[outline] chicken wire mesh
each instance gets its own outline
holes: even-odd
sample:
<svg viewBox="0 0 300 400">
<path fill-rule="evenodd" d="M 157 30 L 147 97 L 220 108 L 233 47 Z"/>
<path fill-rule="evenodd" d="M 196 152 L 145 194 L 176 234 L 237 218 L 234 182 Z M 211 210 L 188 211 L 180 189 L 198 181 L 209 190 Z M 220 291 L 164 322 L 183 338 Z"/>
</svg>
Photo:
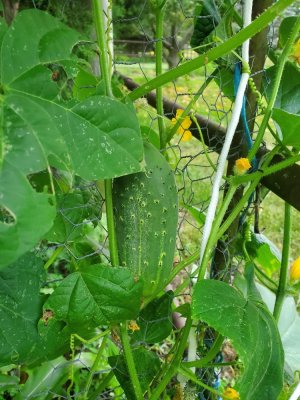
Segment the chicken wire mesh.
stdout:
<svg viewBox="0 0 300 400">
<path fill-rule="evenodd" d="M 191 111 L 200 125 L 201 131 L 193 122 L 191 129 L 193 136 L 189 141 L 184 141 L 184 135 L 175 134 L 166 150 L 168 159 L 175 173 L 180 205 L 176 252 L 174 266 L 199 252 L 203 224 L 210 199 L 212 184 L 219 153 L 232 110 L 233 92 L 232 74 L 236 61 L 230 58 L 224 63 L 205 67 L 164 87 L 165 107 L 164 119 L 167 131 L 173 128 L 171 120 L 175 118 L 177 109 L 184 109 L 193 101 Z M 54 183 L 61 189 L 58 199 L 57 216 L 52 229 L 36 250 L 46 263 L 50 260 L 48 279 L 43 285 L 43 294 L 49 294 L 70 271 L 75 271 L 78 264 L 91 263 L 110 263 L 107 231 L 104 189 L 100 182 L 87 182 L 77 177 L 71 178 L 60 171 L 52 169 Z M 104 339 L 93 341 L 90 345 L 77 339 L 66 356 L 49 361 L 42 371 L 29 371 L 36 383 L 34 390 L 26 389 L 27 376 L 23 376 L 24 388 L 13 397 L 4 394 L 3 398 L 30 399 L 61 399 L 78 398 L 86 393 L 90 386 L 79 386 L 79 372 L 83 381 L 89 374 L 97 399 L 122 399 L 126 398 L 120 385 L 113 373 L 120 367 L 108 365 L 107 358 L 121 350 L 120 338 L 113 331 L 102 357 L 95 366 L 96 351 Z M 118 86 L 127 91 L 155 77 L 155 36 L 154 21 L 149 0 L 133 3 L 129 1 L 114 1 L 109 27 L 113 33 L 112 63 Z M 190 46 L 194 16 L 194 1 L 180 1 L 172 2 L 176 19 L 172 21 L 172 15 L 166 15 L 166 21 L 170 17 L 170 26 L 166 26 L 166 31 L 162 40 L 165 45 L 164 71 L 198 55 Z M 192 281 L 198 260 L 195 256 L 195 262 L 187 265 L 167 288 L 175 291 L 175 303 L 179 305 L 190 301 Z M 150 134 L 158 130 L 158 116 L 154 107 L 154 98 L 137 100 L 135 107 L 144 132 Z M 183 393 L 175 378 L 169 385 L 170 399 L 216 399 L 208 391 L 190 382 L 183 385 Z M 209 368 L 195 370 L 197 377 L 217 389 L 221 378 L 229 381 L 235 378 L 234 370 Z M 219 244 L 218 251 L 222 254 L 228 275 L 237 269 L 240 261 L 236 254 L 232 253 L 230 243 L 235 241 L 235 236 Z M 148 345 L 141 336 L 136 342 L 157 353 L 161 360 L 165 362 L 176 338 L 176 329 L 170 337 L 159 345 Z M 215 339 L 215 333 L 200 323 L 197 327 L 199 345 L 198 357 L 205 355 Z M 238 134 L 230 153 L 230 159 L 235 160 L 241 155 L 244 139 L 242 134 Z M 223 356 L 231 346 L 227 343 L 227 348 L 215 358 L 216 363 L 223 361 L 234 361 L 236 356 L 233 350 L 229 357 Z M 127 25 L 136 29 L 136 39 L 124 39 L 124 32 L 129 29 Z M 62 20 L 70 2 L 64 1 L 61 8 Z M 274 43 L 274 27 L 270 27 L 269 46 Z M 150 328 L 154 321 L 143 319 L 138 322 Z M 43 2 L 34 1 L 32 6 L 39 7 Z M 235 6 L 238 11 L 243 2 L 236 2 Z M 264 70 L 259 70 L 254 75 L 264 75 Z M 224 182 L 222 190 L 227 189 Z M 71 379 L 74 384 L 71 388 Z M 253 132 L 257 129 L 255 124 Z"/>
</svg>

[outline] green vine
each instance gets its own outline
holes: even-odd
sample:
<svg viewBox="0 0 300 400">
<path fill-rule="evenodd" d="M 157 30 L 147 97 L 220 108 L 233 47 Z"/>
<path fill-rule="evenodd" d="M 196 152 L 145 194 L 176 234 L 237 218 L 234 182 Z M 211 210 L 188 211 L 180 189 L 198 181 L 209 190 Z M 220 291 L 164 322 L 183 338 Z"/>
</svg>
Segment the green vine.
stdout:
<svg viewBox="0 0 300 400">
<path fill-rule="evenodd" d="M 169 71 L 149 81 L 145 84 L 136 89 L 127 96 L 133 101 L 143 96 L 147 93 L 156 88 L 174 80 L 199 68 L 219 58 L 233 50 L 239 46 L 245 41 L 268 26 L 268 24 L 287 7 L 293 3 L 293 0 L 282 0 L 277 2 L 262 14 L 254 21 L 250 25 L 243 29 L 230 39 L 200 56 L 179 66 L 175 69 Z"/>
<path fill-rule="evenodd" d="M 284 220 L 283 243 L 283 247 L 281 265 L 279 283 L 276 295 L 276 299 L 273 314 L 275 319 L 278 321 L 279 319 L 286 292 L 287 281 L 288 277 L 289 253 L 291 241 L 291 206 L 287 203 L 285 203 L 285 216 Z"/>
</svg>

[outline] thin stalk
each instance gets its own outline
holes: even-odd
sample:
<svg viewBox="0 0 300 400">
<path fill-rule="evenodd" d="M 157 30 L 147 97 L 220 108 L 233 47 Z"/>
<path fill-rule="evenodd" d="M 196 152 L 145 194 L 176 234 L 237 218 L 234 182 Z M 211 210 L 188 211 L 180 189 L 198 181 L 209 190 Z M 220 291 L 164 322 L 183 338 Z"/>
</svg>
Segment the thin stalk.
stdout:
<svg viewBox="0 0 300 400">
<path fill-rule="evenodd" d="M 271 284 L 275 287 L 271 290 L 276 292 L 277 286 L 277 284 L 267 275 L 259 268 L 255 265 L 255 271 Z"/>
<path fill-rule="evenodd" d="M 241 211 L 258 184 L 263 174 L 259 173 L 256 178 L 249 186 L 245 193 L 244 193 L 242 198 L 237 204 L 231 213 L 219 229 L 216 235 L 215 240 L 219 240 L 227 230 L 236 218 Z"/>
<path fill-rule="evenodd" d="M 224 341 L 224 337 L 221 335 L 219 333 L 214 342 L 208 353 L 202 358 L 198 360 L 187 362 L 182 363 L 181 366 L 190 368 L 195 367 L 201 367 L 206 366 L 209 362 L 215 358 L 220 351 L 220 349 Z"/>
<path fill-rule="evenodd" d="M 84 390 L 84 395 L 83 399 L 86 400 L 88 399 L 88 394 L 90 387 L 92 383 L 94 373 L 96 372 L 102 355 L 104 349 L 106 345 L 107 340 L 107 336 L 106 335 L 103 339 L 98 351 L 95 359 L 91 369 L 90 369 Z"/>
<path fill-rule="evenodd" d="M 198 122 L 194 115 L 192 115 L 191 118 L 192 120 L 195 124 L 198 130 L 200 138 L 200 140 L 202 144 L 205 156 L 209 164 L 214 172 L 216 171 L 216 167 L 212 160 L 211 159 L 207 151 L 206 144 L 205 144 L 203 136 L 202 131 Z"/>
<path fill-rule="evenodd" d="M 156 76 L 162 75 L 163 50 L 163 34 L 164 12 L 164 7 L 160 8 L 161 7 L 157 8 L 155 13 L 156 15 L 156 33 L 155 37 L 156 41 L 155 46 Z M 156 106 L 158 119 L 158 123 L 160 142 L 160 148 L 165 150 L 167 140 L 166 137 L 164 118 L 163 97 L 163 89 L 161 85 L 156 88 Z"/>
<path fill-rule="evenodd" d="M 196 278 L 197 277 L 196 272 L 197 274 L 198 267 L 196 271 L 195 270 L 192 276 L 188 277 L 185 279 L 183 281 L 174 291 L 174 296 L 177 296 L 182 294 L 184 289 L 186 288 L 191 284 L 192 278 Z M 198 254 L 198 259 L 199 257 L 199 252 Z"/>
<path fill-rule="evenodd" d="M 136 399 L 139 400 L 143 400 L 144 398 L 140 383 L 135 366 L 129 340 L 126 323 L 122 323 L 120 326 L 120 330 L 122 345 L 127 366 L 132 385 L 135 395 Z"/>
<path fill-rule="evenodd" d="M 176 354 L 180 341 L 180 334 L 176 336 L 175 341 L 175 342 L 170 350 L 166 356 L 165 359 L 166 360 L 164 364 L 160 370 L 156 375 L 153 380 L 151 384 L 151 391 L 152 393 L 152 388 L 154 388 L 158 385 L 157 384 L 165 374 L 169 367 L 169 364 L 167 360 L 171 359 L 172 358 L 174 354 Z M 149 394 L 148 392 L 148 396 L 149 398 Z"/>
<path fill-rule="evenodd" d="M 109 61 L 105 28 L 103 5 L 103 0 L 93 0 L 93 13 L 99 49 L 99 59 L 101 71 L 101 76 L 105 84 L 106 95 L 112 98 L 113 96 L 111 82 L 110 70 L 108 65 Z M 113 210 L 112 191 L 112 180 L 109 179 L 104 181 L 105 187 L 105 191 L 106 211 L 108 231 L 109 241 L 109 246 L 112 266 L 116 266 L 119 265 L 117 243 L 115 231 Z"/>
<path fill-rule="evenodd" d="M 111 82 L 111 77 L 109 73 L 107 44 L 104 25 L 103 4 L 103 0 L 93 0 L 93 10 L 98 42 L 100 53 L 99 51 L 99 56 L 102 78 L 104 80 L 107 96 L 113 97 Z M 106 210 L 109 242 L 111 261 L 112 266 L 116 266 L 119 265 L 117 242 L 115 231 L 113 210 L 112 189 L 112 180 L 105 180 L 105 192 Z M 120 334 L 123 347 L 124 355 L 133 387 L 134 392 L 137 400 L 142 400 L 143 396 L 137 374 L 129 341 L 126 322 L 120 324 Z"/>
<path fill-rule="evenodd" d="M 51 266 L 60 254 L 64 248 L 64 246 L 59 246 L 61 247 L 57 247 L 47 262 L 45 263 L 44 268 L 46 270 Z"/>
<path fill-rule="evenodd" d="M 103 0 L 93 0 L 93 12 L 95 27 L 96 28 L 97 40 L 99 48 L 99 57 L 101 73 L 101 77 L 105 83 L 106 95 L 110 97 L 113 97 L 112 89 L 111 84 L 111 77 L 109 72 L 108 57 L 108 53 L 106 36 L 105 31 L 104 17 L 103 8 Z"/>
<path fill-rule="evenodd" d="M 222 396 L 222 393 L 211 387 L 206 384 L 198 379 L 192 372 L 187 369 L 183 367 L 180 367 L 179 370 L 180 374 L 184 376 L 190 380 L 195 383 L 199 386 L 204 388 L 205 389 L 218 396 L 218 397 Z M 228 399 L 228 397 L 223 397 L 225 396 L 221 397 L 224 399 Z"/>
<path fill-rule="evenodd" d="M 203 253 L 201 262 L 200 267 L 200 271 L 198 275 L 198 282 L 204 278 L 211 253 L 213 247 L 216 242 L 216 236 L 219 228 L 224 217 L 228 207 L 233 197 L 236 190 L 236 185 L 231 184 L 229 187 L 225 197 L 217 214 L 214 220 L 213 226 L 206 244 L 205 249 Z"/>
<path fill-rule="evenodd" d="M 190 317 L 186 319 L 186 323 L 182 331 L 182 335 L 179 343 L 178 348 L 174 356 L 173 360 L 171 360 L 169 367 L 164 376 L 149 398 L 149 400 L 158 400 L 168 384 L 172 378 L 179 368 L 181 359 L 183 354 L 186 347 L 190 329 L 192 325 L 192 321 Z"/>
<path fill-rule="evenodd" d="M 185 75 L 213 61 L 235 49 L 248 39 L 268 26 L 273 19 L 278 15 L 287 7 L 292 4 L 294 0 L 281 0 L 262 13 L 256 20 L 247 27 L 243 29 L 231 38 L 218 46 L 213 48 L 204 54 L 173 69 L 149 81 L 129 94 L 128 97 L 133 101 L 143 96 L 147 93 L 159 86 L 162 86 L 171 81 L 183 75 Z"/>
<path fill-rule="evenodd" d="M 290 158 L 284 160 L 269 167 L 264 170 L 263 177 L 275 173 L 292 165 L 299 161 L 300 161 L 300 155 L 297 155 Z"/>
<path fill-rule="evenodd" d="M 199 258 L 199 251 L 195 251 L 191 256 L 184 260 L 178 263 L 172 271 L 170 276 L 168 279 L 168 280 L 165 285 L 166 286 L 172 282 L 174 278 L 178 275 L 179 272 L 185 268 L 190 265 L 194 262 Z M 143 307 L 143 308 L 153 300 L 157 297 L 156 294 L 155 296 L 151 297 L 144 302 Z"/>
<path fill-rule="evenodd" d="M 277 322 L 278 322 L 280 315 L 285 296 L 288 276 L 289 254 L 290 249 L 291 237 L 291 206 L 285 201 L 285 213 L 284 224 L 283 241 L 283 245 L 281 265 L 279 281 L 278 289 L 276 295 L 276 299 L 273 314 Z"/>
<path fill-rule="evenodd" d="M 270 98 L 262 121 L 256 138 L 253 146 L 249 152 L 248 159 L 252 160 L 260 146 L 266 129 L 274 107 L 281 80 L 286 61 L 287 61 L 293 45 L 296 38 L 299 33 L 300 27 L 300 17 L 298 17 L 296 22 L 293 26 L 292 30 L 277 64 L 277 69 L 275 78 Z"/>
<path fill-rule="evenodd" d="M 190 101 L 188 105 L 185 107 L 183 112 L 169 132 L 168 135 L 168 140 L 169 142 L 178 129 L 184 119 L 189 113 L 190 112 L 197 101 L 212 80 L 213 80 L 218 69 L 216 68 L 204 82 L 201 86 L 197 92 Z M 202 138 L 200 135 L 202 141 L 203 141 L 204 144 L 204 139 L 202 140 L 203 134 L 202 136 L 201 128 L 200 131 L 197 125 L 199 132 L 199 135 L 201 131 Z M 194 120 L 197 118 L 193 117 L 192 116 L 193 121 L 196 123 Z"/>
<path fill-rule="evenodd" d="M 216 368 L 214 367 L 219 368 L 221 368 L 227 366 L 235 366 L 239 363 L 237 361 L 234 361 L 230 362 L 225 362 L 221 363 L 223 362 L 217 363 L 210 363 L 200 368 Z"/>
<path fill-rule="evenodd" d="M 114 372 L 112 371 L 110 371 L 104 378 L 100 384 L 94 392 L 90 395 L 89 400 L 95 400 L 99 399 L 99 395 L 102 394 L 103 390 L 108 386 L 110 381 L 112 380 L 114 376 Z"/>
<path fill-rule="evenodd" d="M 250 183 L 249 187 L 243 195 L 243 196 L 232 211 L 228 217 L 218 230 L 216 235 L 216 240 L 219 240 L 233 222 L 238 215 L 241 211 L 247 201 L 264 175 L 265 174 L 265 170 L 268 166 L 274 156 L 278 152 L 278 148 L 276 145 L 270 152 L 267 156 L 262 167 L 262 169 L 252 174 L 249 174 L 248 176 Z M 233 182 L 237 185 L 238 179 Z"/>
</svg>

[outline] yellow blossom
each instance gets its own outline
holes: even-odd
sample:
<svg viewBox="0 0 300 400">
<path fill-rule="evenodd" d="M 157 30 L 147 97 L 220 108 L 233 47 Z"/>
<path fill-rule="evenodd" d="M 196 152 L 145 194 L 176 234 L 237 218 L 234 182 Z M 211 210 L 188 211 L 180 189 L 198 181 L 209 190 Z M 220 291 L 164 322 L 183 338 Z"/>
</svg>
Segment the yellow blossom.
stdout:
<svg viewBox="0 0 300 400">
<path fill-rule="evenodd" d="M 129 323 L 128 327 L 129 329 L 130 330 L 134 332 L 135 331 L 139 331 L 140 329 L 140 328 L 136 322 L 137 321 L 131 320 Z"/>
<path fill-rule="evenodd" d="M 248 159 L 246 158 L 241 158 L 235 161 L 235 173 L 238 175 L 242 175 L 246 173 L 251 167 L 251 165 Z"/>
<path fill-rule="evenodd" d="M 300 66 L 300 37 L 295 43 L 293 47 L 293 51 L 291 55 L 299 66 Z"/>
<path fill-rule="evenodd" d="M 189 116 L 185 116 L 183 120 L 181 121 L 180 125 L 177 130 L 177 134 L 180 134 L 182 137 L 182 141 L 187 141 L 191 139 L 192 138 L 192 134 L 190 130 L 189 129 L 192 123 L 191 119 Z M 172 124 L 175 125 L 181 116 L 184 111 L 185 110 L 179 109 L 176 112 L 176 117 L 171 119 Z"/>
<path fill-rule="evenodd" d="M 293 263 L 291 266 L 290 271 L 290 277 L 292 281 L 295 281 L 300 279 L 300 257 L 298 257 Z"/>
<path fill-rule="evenodd" d="M 228 388 L 227 387 L 223 393 L 223 396 L 226 396 L 227 399 L 237 400 L 241 400 L 240 399 L 239 393 L 234 389 L 229 387 Z"/>
</svg>

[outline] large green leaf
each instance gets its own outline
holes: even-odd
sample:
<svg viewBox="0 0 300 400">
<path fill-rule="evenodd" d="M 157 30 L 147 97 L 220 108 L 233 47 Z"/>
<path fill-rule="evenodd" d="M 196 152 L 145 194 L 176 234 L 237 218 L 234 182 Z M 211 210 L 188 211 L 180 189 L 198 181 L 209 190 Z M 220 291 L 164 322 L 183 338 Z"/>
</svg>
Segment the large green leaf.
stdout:
<svg viewBox="0 0 300 400">
<path fill-rule="evenodd" d="M 292 30 L 294 25 L 297 21 L 297 17 L 296 15 L 294 16 L 290 16 L 283 19 L 280 25 L 279 30 L 279 37 L 278 46 L 282 48 L 283 48 L 286 43 L 286 42 L 290 36 Z"/>
<path fill-rule="evenodd" d="M 51 242 L 60 243 L 64 243 L 69 242 L 84 236 L 87 224 L 98 223 L 101 218 L 101 209 L 103 202 L 100 196 L 95 195 L 93 196 L 83 190 L 76 189 L 68 193 L 62 194 L 61 193 L 57 195 L 57 204 L 58 212 L 53 225 L 49 232 L 43 237 Z"/>
<path fill-rule="evenodd" d="M 21 255 L 32 248 L 38 241 L 51 227 L 55 214 L 55 207 L 50 204 L 51 198 L 53 202 L 52 196 L 42 193 L 36 193 L 30 185 L 25 176 L 19 172 L 17 168 L 5 161 L 0 174 L 0 245 L 1 250 L 0 269 L 15 261 Z"/>
<path fill-rule="evenodd" d="M 236 289 L 223 282 L 211 280 L 204 280 L 196 284 L 193 296 L 192 307 L 192 314 L 194 318 L 204 321 L 225 336 L 230 338 L 244 364 L 244 372 L 237 385 L 242 400 L 272 400 L 277 398 L 283 386 L 283 350 L 276 324 L 273 318 L 262 302 L 256 301 L 254 296 L 246 298 Z"/>
<path fill-rule="evenodd" d="M 9 213 L 14 221 L 9 225 L 0 224 L 0 243 L 5 245 L 9 252 L 9 256 L 3 257 L 0 262 L 0 266 L 6 265 L 34 246 L 37 242 L 50 228 L 54 218 L 53 208 L 48 204 L 46 195 L 36 195 L 26 182 L 26 176 L 53 166 L 65 170 L 71 171 L 88 180 L 112 178 L 141 170 L 140 161 L 144 158 L 139 124 L 132 106 L 103 96 L 96 96 L 86 99 L 80 103 L 75 100 L 63 102 L 59 84 L 52 75 L 51 65 L 60 65 L 73 76 L 77 76 L 76 58 L 72 51 L 80 39 L 80 35 L 51 16 L 38 10 L 28 10 L 18 14 L 12 25 L 6 31 L 3 27 L 0 68 L 3 96 L 3 134 L 0 138 L 0 164 L 4 163 L 1 179 L 1 188 L 7 197 L 6 192 L 10 193 L 10 199 L 3 201 L 3 192 L 0 196 L 1 214 Z M 14 195 L 19 188 L 21 195 Z"/>
<path fill-rule="evenodd" d="M 138 376 L 142 391 L 145 392 L 160 368 L 160 362 L 158 357 L 154 353 L 143 348 L 136 348 L 133 352 L 133 357 Z M 116 377 L 124 391 L 127 399 L 135 399 L 135 397 L 130 377 L 125 359 L 123 355 L 117 356 L 112 356 L 108 358 L 108 361 L 113 370 Z"/>
<path fill-rule="evenodd" d="M 67 322 L 69 326 L 75 329 L 80 325 L 85 325 L 89 327 L 97 326 L 111 322 L 117 323 L 121 321 L 135 319 L 139 311 L 142 293 L 142 281 L 136 282 L 128 269 L 117 267 L 112 268 L 104 265 L 93 265 L 85 268 L 68 276 L 52 294 L 44 306 L 44 309 L 52 310 L 56 319 Z"/>
<path fill-rule="evenodd" d="M 20 400 L 33 398 L 43 400 L 49 400 L 54 398 L 57 396 L 63 396 L 65 393 L 65 389 L 63 389 L 63 384 L 67 381 L 70 371 L 70 367 L 65 358 L 61 357 L 49 362 L 47 362 L 33 369 L 27 370 L 28 377 L 25 384 L 19 387 L 19 394 L 15 396 L 15 400 Z M 79 368 L 79 364 L 74 363 L 74 367 L 75 369 Z"/>
<path fill-rule="evenodd" d="M 279 125 L 283 144 L 288 146 L 292 146 L 298 149 L 300 148 L 300 137 L 299 133 L 300 129 L 300 115 L 293 114 L 280 109 L 275 108 L 272 113 L 272 117 L 275 122 Z"/>
<path fill-rule="evenodd" d="M 14 363 L 19 364 L 35 365 L 39 364 L 43 361 L 53 359 L 64 353 L 69 348 L 70 332 L 64 322 L 56 320 L 48 310 L 42 314 L 42 305 L 43 299 L 40 295 L 40 289 L 45 279 L 45 273 L 42 260 L 38 258 L 32 253 L 27 253 L 12 264 L 0 272 L 0 365 L 6 365 Z"/>
<path fill-rule="evenodd" d="M 25 163 L 26 171 L 32 173 L 47 167 L 47 156 L 52 155 L 51 161 L 52 165 L 66 169 L 70 169 L 83 178 L 89 180 L 111 178 L 139 171 L 142 157 L 142 142 L 137 119 L 135 114 L 130 107 L 116 100 L 101 96 L 97 96 L 87 99 L 70 109 L 65 106 L 29 93 L 12 92 L 5 97 L 5 109 L 7 113 L 7 121 L 11 122 L 7 133 L 6 144 L 11 150 L 7 156 L 17 162 L 23 154 L 24 162 L 21 157 L 20 169 Z"/>
<path fill-rule="evenodd" d="M 134 332 L 132 336 L 132 341 L 151 343 L 155 343 L 159 342 L 168 337 L 172 330 L 173 323 L 172 322 L 172 303 L 174 295 L 172 291 L 169 291 L 159 298 L 154 300 L 147 305 L 140 313 L 137 319 L 137 323 L 140 329 L 140 330 Z"/>
<path fill-rule="evenodd" d="M 139 125 L 134 111 L 131 107 L 116 100 L 101 96 L 97 96 L 77 104 L 73 102 L 73 108 L 67 103 L 58 100 L 59 88 L 52 78 L 52 73 L 48 68 L 49 63 L 61 63 L 69 68 L 73 69 L 75 57 L 72 53 L 73 46 L 80 40 L 80 35 L 51 16 L 38 10 L 28 10 L 20 13 L 4 35 L 1 51 L 1 81 L 5 88 L 4 107 L 4 151 L 11 162 L 18 163 L 19 168 L 26 172 L 32 173 L 47 167 L 47 159 L 51 155 L 51 163 L 62 168 L 70 169 L 85 179 L 105 179 L 140 171 L 140 164 L 143 154 Z"/>
<path fill-rule="evenodd" d="M 41 309 L 41 298 L 39 294 L 40 285 L 45 276 L 42 261 L 30 253 L 25 255 L 16 262 L 0 272 L 0 310 L 1 314 L 0 337 L 0 365 L 4 365 L 14 363 L 24 363 L 37 344 L 38 339 L 37 324 L 40 317 Z"/>
<path fill-rule="evenodd" d="M 283 110 L 287 112 L 296 114 L 300 112 L 300 104 L 299 100 L 300 96 L 300 71 L 298 67 L 290 62 L 287 62 L 285 65 L 274 107 Z M 271 95 L 273 87 L 273 83 L 275 79 L 277 68 L 276 66 L 272 66 L 266 70 L 266 76 L 264 82 L 266 98 L 269 99 Z"/>
<path fill-rule="evenodd" d="M 70 57 L 74 46 L 81 38 L 80 34 L 64 25 L 59 20 L 44 12 L 35 9 L 31 9 L 19 13 L 7 31 L 3 39 L 1 50 L 0 71 L 2 83 L 7 85 L 38 64 L 54 62 Z"/>
<path fill-rule="evenodd" d="M 295 372 L 300 370 L 300 348 L 299 344 L 300 330 L 300 318 L 294 298 L 288 295 L 284 300 L 279 320 L 278 327 L 281 336 L 285 357 L 285 368 L 292 378 L 293 378 Z M 265 287 L 258 283 L 255 283 L 260 293 L 270 312 L 273 312 L 275 301 L 275 294 Z"/>
<path fill-rule="evenodd" d="M 252 233 L 250 242 L 246 242 L 247 249 L 252 259 L 256 265 L 262 268 L 270 275 L 276 271 L 280 269 L 281 263 L 281 254 L 279 250 L 272 241 L 269 240 L 265 235 Z"/>
</svg>

